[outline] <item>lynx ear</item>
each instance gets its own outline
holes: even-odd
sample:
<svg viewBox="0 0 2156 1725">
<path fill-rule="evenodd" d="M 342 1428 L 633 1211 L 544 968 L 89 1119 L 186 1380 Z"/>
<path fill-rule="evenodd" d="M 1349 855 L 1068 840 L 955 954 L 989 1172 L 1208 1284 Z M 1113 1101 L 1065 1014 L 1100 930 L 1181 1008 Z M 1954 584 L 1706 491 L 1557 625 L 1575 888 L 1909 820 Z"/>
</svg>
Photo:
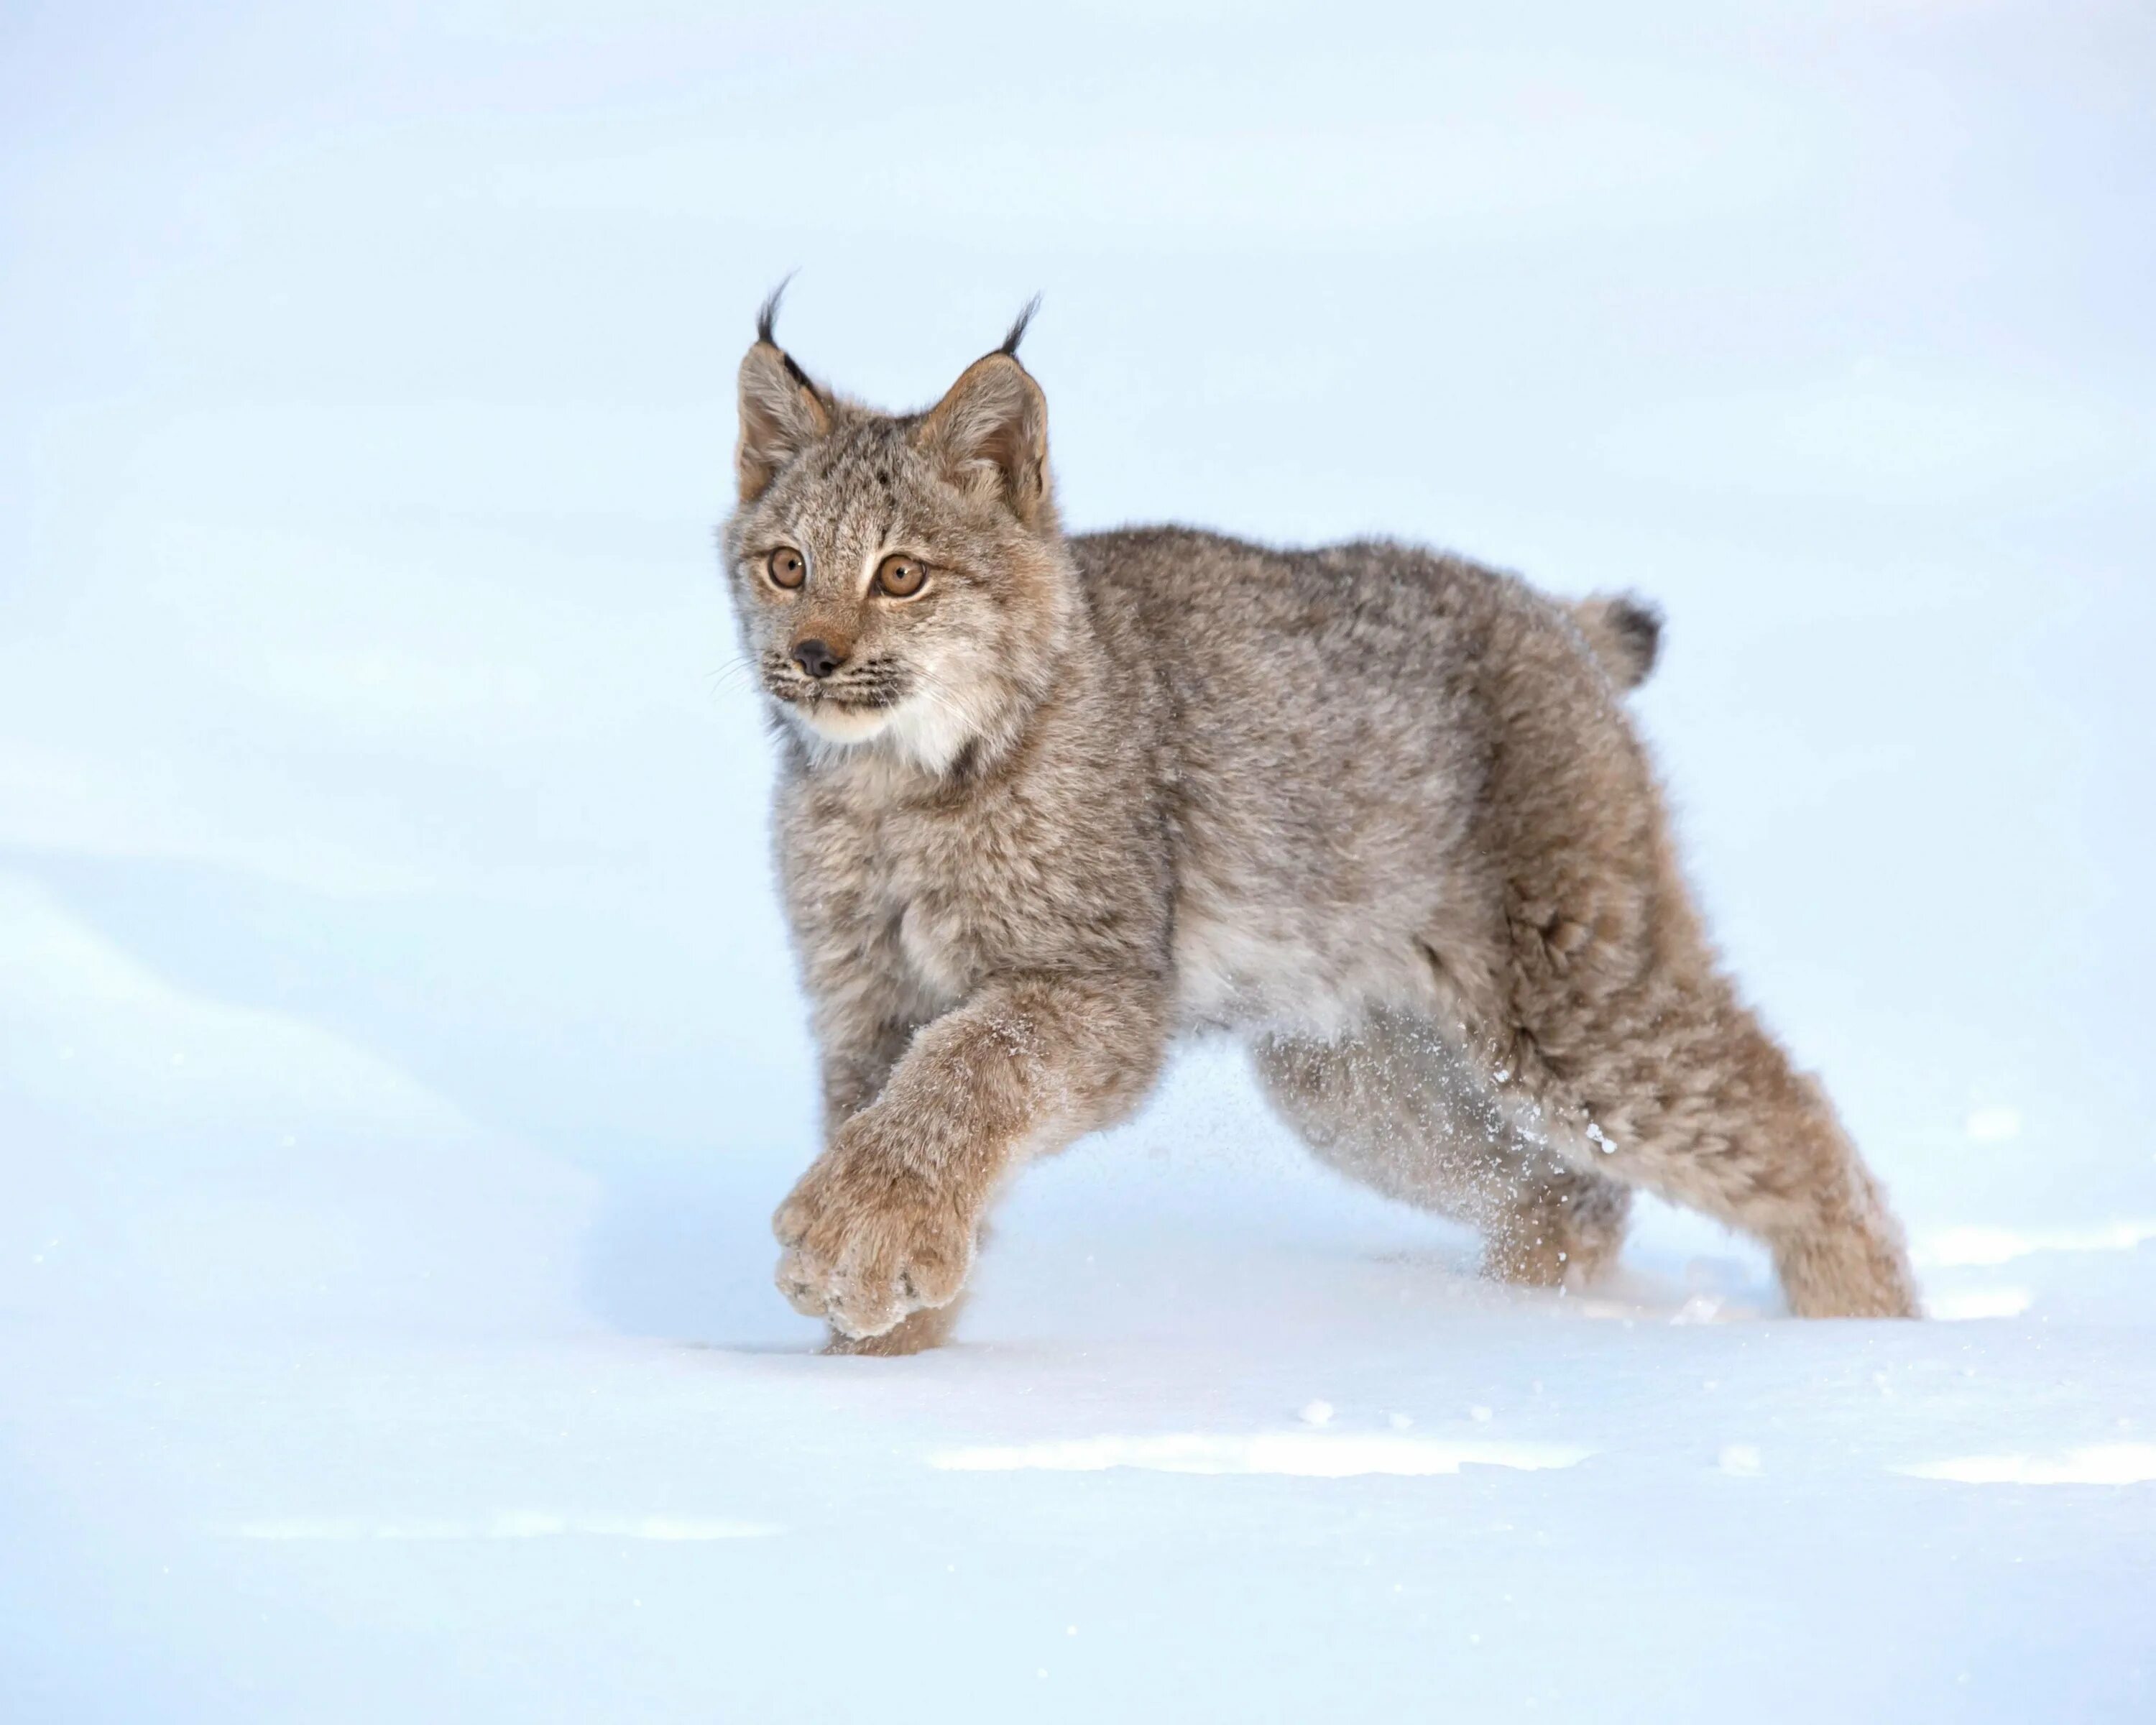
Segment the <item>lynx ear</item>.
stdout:
<svg viewBox="0 0 2156 1725">
<path fill-rule="evenodd" d="M 1044 393 L 1006 347 L 973 363 L 923 420 L 915 435 L 920 446 L 937 459 L 947 478 L 963 490 L 1001 500 L 1024 524 L 1035 525 L 1048 498 L 1046 408 Z"/>
<path fill-rule="evenodd" d="M 736 456 L 739 497 L 743 505 L 753 501 L 803 449 L 828 435 L 833 426 L 829 407 L 798 364 L 773 340 L 773 327 L 783 283 L 761 308 L 757 322 L 758 340 L 744 357 L 738 377 L 740 432 Z"/>
</svg>

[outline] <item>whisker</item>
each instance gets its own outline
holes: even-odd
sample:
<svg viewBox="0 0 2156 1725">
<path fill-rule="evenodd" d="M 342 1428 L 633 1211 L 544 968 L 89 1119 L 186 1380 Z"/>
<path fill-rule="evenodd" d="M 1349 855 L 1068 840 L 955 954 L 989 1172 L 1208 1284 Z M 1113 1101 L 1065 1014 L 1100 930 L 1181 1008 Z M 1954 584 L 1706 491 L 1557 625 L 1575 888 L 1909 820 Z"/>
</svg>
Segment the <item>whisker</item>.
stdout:
<svg viewBox="0 0 2156 1725">
<path fill-rule="evenodd" d="M 707 691 L 715 697 L 730 692 L 746 679 L 755 677 L 759 670 L 757 665 L 744 655 L 737 654 L 726 663 L 706 674 Z"/>
</svg>

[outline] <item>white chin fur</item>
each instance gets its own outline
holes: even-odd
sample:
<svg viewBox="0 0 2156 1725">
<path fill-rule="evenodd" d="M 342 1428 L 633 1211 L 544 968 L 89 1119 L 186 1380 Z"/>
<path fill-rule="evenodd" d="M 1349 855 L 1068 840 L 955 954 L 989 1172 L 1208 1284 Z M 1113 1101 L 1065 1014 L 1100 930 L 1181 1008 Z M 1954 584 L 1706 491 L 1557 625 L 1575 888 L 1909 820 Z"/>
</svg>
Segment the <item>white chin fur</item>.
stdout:
<svg viewBox="0 0 2156 1725">
<path fill-rule="evenodd" d="M 870 740 L 886 730 L 893 721 L 894 710 L 888 708 L 841 708 L 822 706 L 789 708 L 790 714 L 821 741 L 843 744 L 856 744 Z"/>
<path fill-rule="evenodd" d="M 957 757 L 974 732 L 964 716 L 943 704 L 916 696 L 891 708 L 850 710 L 788 706 L 786 713 L 815 745 L 859 746 L 882 737 L 890 751 L 931 773 L 943 773 Z"/>
</svg>

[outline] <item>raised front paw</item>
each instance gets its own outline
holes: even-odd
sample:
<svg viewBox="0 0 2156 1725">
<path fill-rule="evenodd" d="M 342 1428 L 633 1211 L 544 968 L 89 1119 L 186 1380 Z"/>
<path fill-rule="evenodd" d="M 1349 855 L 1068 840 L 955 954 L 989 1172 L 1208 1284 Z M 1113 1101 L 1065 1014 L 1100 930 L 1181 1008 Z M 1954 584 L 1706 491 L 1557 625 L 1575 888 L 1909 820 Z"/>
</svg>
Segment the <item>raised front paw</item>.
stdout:
<svg viewBox="0 0 2156 1725">
<path fill-rule="evenodd" d="M 857 1338 L 881 1336 L 916 1310 L 947 1305 L 959 1294 L 973 1257 L 978 1210 L 943 1184 L 903 1166 L 856 1117 L 804 1176 L 774 1215 L 774 1231 L 784 1248 L 775 1280 L 781 1292 L 803 1315 L 824 1317 L 841 1334 Z"/>
</svg>

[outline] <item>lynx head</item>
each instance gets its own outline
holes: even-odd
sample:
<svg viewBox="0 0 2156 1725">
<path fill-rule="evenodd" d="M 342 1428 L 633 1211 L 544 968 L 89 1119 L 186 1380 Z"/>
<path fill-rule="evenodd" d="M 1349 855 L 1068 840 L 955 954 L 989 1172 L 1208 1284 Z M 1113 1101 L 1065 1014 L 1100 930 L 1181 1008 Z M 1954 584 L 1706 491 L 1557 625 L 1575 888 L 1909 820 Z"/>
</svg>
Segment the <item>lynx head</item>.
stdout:
<svg viewBox="0 0 2156 1725">
<path fill-rule="evenodd" d="M 1006 747 L 1053 681 L 1058 646 L 1077 600 L 1050 487 L 1045 396 L 1015 355 L 1034 306 L 1021 314 L 1001 347 L 969 366 L 941 400 L 927 412 L 887 415 L 839 397 L 812 380 L 773 339 L 777 294 L 764 306 L 739 376 L 738 504 L 722 538 L 746 649 L 769 696 L 813 752 L 872 747 L 940 773 L 971 752 Z"/>
</svg>

